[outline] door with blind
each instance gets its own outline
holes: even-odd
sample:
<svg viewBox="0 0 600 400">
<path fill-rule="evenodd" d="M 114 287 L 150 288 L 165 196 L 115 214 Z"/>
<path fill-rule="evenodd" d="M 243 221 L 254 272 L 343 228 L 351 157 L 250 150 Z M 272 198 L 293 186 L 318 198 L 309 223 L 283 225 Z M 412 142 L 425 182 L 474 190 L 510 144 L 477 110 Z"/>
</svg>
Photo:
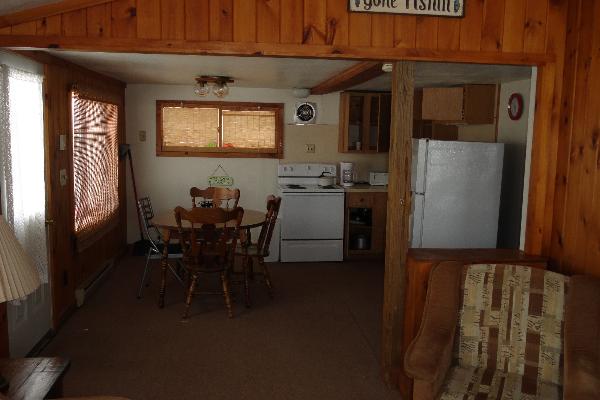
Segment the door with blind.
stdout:
<svg viewBox="0 0 600 400">
<path fill-rule="evenodd" d="M 19 242 L 32 259 L 40 274 L 41 286 L 27 297 L 8 303 L 7 308 L 9 353 L 11 357 L 22 357 L 29 353 L 51 328 L 51 301 L 48 268 L 47 240 L 45 222 L 46 208 L 45 160 L 42 83 L 41 67 L 35 65 L 21 64 L 18 60 L 10 60 L 11 66 L 5 65 L 0 66 L 0 92 L 3 98 L 0 104 L 0 119 L 1 123 L 0 136 L 1 147 L 0 154 L 3 216 L 13 229 Z M 16 68 L 12 64 L 35 71 L 35 73 Z M 7 55 L 0 53 L 0 61 Z"/>
</svg>

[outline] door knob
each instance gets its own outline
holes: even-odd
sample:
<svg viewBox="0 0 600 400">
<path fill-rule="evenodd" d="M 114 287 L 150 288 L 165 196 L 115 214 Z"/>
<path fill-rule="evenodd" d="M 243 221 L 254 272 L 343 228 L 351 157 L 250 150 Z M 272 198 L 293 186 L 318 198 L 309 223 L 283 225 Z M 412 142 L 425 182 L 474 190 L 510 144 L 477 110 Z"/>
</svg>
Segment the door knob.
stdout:
<svg viewBox="0 0 600 400">
<path fill-rule="evenodd" d="M 45 222 L 46 225 L 49 225 L 54 224 L 54 220 L 52 219 L 46 219 Z"/>
</svg>

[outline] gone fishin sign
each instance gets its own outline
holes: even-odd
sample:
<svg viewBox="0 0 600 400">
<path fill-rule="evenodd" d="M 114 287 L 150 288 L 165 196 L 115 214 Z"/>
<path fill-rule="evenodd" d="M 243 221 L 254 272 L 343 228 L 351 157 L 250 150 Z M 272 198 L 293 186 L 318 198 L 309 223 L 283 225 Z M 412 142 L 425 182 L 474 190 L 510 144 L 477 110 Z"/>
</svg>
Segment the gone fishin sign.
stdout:
<svg viewBox="0 0 600 400">
<path fill-rule="evenodd" d="M 349 11 L 356 12 L 385 13 L 423 15 L 451 17 L 464 17 L 464 0 L 349 0 Z"/>
</svg>

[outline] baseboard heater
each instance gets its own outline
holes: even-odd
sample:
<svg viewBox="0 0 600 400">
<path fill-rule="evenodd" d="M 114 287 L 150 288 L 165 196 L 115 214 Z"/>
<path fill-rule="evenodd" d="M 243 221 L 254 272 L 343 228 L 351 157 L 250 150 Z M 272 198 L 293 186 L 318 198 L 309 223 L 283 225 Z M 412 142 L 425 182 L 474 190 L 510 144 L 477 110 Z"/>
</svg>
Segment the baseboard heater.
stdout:
<svg viewBox="0 0 600 400">
<path fill-rule="evenodd" d="M 86 297 L 90 295 L 105 279 L 108 273 L 115 264 L 115 260 L 111 259 L 102 266 L 97 273 L 92 276 L 81 285 L 75 290 L 76 303 L 77 307 L 80 307 L 84 304 Z"/>
</svg>

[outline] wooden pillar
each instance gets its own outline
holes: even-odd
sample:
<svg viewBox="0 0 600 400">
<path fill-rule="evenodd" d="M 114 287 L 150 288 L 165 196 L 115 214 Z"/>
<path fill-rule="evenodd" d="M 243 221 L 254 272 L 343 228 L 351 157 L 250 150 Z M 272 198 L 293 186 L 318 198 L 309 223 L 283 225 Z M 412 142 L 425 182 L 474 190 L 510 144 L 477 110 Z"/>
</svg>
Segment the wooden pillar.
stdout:
<svg viewBox="0 0 600 400">
<path fill-rule="evenodd" d="M 392 117 L 390 134 L 388 198 L 384 288 L 382 343 L 382 367 L 384 379 L 388 384 L 397 385 L 398 375 L 403 366 L 402 341 L 406 280 L 406 259 L 408 247 L 409 229 L 410 196 L 414 88 L 415 62 L 396 62 L 393 69 L 392 90 Z"/>
</svg>

